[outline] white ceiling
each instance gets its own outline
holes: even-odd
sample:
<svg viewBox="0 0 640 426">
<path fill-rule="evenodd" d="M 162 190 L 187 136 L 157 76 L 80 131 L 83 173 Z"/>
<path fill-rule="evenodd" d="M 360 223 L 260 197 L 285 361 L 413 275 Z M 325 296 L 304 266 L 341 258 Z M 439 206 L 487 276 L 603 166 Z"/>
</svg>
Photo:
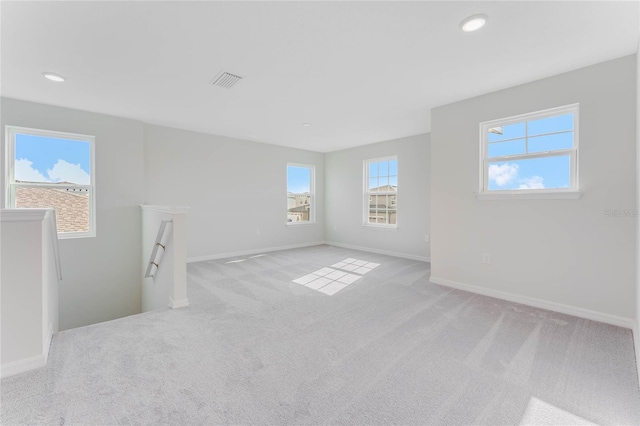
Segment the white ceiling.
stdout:
<svg viewBox="0 0 640 426">
<path fill-rule="evenodd" d="M 327 152 L 430 131 L 430 108 L 634 53 L 639 39 L 639 3 L 635 2 L 201 2 L 1 2 L 1 96 L 109 114 L 162 125 L 323 152 Z M 464 33 L 458 28 L 461 20 L 477 12 L 489 15 L 488 25 L 477 33 Z M 242 75 L 244 79 L 230 90 L 209 85 L 210 81 L 222 70 Z M 66 76 L 66 83 L 51 83 L 41 76 L 45 70 Z"/>
</svg>

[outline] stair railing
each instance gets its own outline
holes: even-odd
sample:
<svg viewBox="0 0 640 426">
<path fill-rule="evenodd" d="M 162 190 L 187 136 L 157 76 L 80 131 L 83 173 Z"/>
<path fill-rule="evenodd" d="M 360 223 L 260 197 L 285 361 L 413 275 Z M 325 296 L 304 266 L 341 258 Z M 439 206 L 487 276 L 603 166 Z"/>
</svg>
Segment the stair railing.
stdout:
<svg viewBox="0 0 640 426">
<path fill-rule="evenodd" d="M 158 270 L 163 255 L 166 250 L 166 242 L 168 238 L 167 226 L 172 223 L 172 220 L 162 220 L 159 227 L 156 239 L 154 245 L 145 274 L 145 278 L 154 277 Z"/>
</svg>

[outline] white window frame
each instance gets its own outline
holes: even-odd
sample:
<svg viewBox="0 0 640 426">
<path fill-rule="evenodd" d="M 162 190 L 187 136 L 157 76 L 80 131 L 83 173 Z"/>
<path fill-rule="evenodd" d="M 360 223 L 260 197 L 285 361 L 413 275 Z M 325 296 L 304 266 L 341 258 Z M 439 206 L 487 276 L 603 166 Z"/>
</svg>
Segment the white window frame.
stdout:
<svg viewBox="0 0 640 426">
<path fill-rule="evenodd" d="M 287 174 L 286 187 L 287 198 L 289 193 L 288 182 L 288 171 L 289 167 L 308 168 L 310 169 L 310 187 L 309 202 L 310 206 L 309 213 L 309 221 L 290 222 L 286 222 L 286 226 L 300 226 L 311 225 L 315 224 L 316 216 L 315 212 L 316 208 L 315 189 L 315 165 L 288 162 L 286 172 Z M 287 200 L 287 204 L 285 212 L 288 212 L 288 197 Z"/>
<path fill-rule="evenodd" d="M 85 232 L 58 232 L 58 239 L 67 239 L 91 237 L 96 237 L 96 206 L 95 183 L 95 136 L 63 132 L 6 125 L 5 130 L 6 154 L 6 198 L 5 203 L 8 208 L 15 208 L 16 196 L 16 191 L 17 187 L 38 188 L 71 189 L 78 189 L 87 190 L 89 195 L 89 230 Z M 58 184 L 36 183 L 16 183 L 15 178 L 15 149 L 16 135 L 19 134 L 73 140 L 90 143 L 90 185 L 68 185 L 62 186 Z"/>
<path fill-rule="evenodd" d="M 363 165 L 363 226 L 384 229 L 396 230 L 398 226 L 398 198 L 400 177 L 399 179 L 400 164 L 397 155 L 390 156 L 364 160 Z M 384 161 L 389 161 L 394 159 L 397 163 L 398 171 L 398 182 L 396 186 L 396 192 L 369 192 L 369 164 Z M 369 222 L 370 216 L 370 197 L 374 195 L 392 195 L 396 197 L 395 209 L 396 215 L 396 224 L 389 224 L 373 223 Z"/>
<path fill-rule="evenodd" d="M 479 190 L 477 197 L 481 199 L 527 198 L 579 198 L 581 194 L 579 187 L 579 164 L 578 160 L 579 144 L 579 103 L 567 105 L 530 113 L 488 121 L 480 123 L 479 130 L 480 135 Z M 488 132 L 490 128 L 510 125 L 525 122 L 525 143 L 528 147 L 529 136 L 526 122 L 567 114 L 572 112 L 574 121 L 573 126 L 573 148 L 560 150 L 493 157 L 488 158 Z M 570 188 L 523 189 L 505 190 L 488 190 L 489 184 L 488 169 L 489 163 L 548 157 L 564 156 L 570 155 Z"/>
</svg>

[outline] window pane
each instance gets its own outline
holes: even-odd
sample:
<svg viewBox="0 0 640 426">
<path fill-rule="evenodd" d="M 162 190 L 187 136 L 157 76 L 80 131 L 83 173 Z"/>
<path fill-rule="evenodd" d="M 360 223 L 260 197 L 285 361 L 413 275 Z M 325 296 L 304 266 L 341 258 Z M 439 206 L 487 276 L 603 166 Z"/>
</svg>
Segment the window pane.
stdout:
<svg viewBox="0 0 640 426">
<path fill-rule="evenodd" d="M 398 171 L 397 164 L 397 160 L 390 160 L 389 163 L 389 175 L 396 175 L 397 177 Z"/>
<path fill-rule="evenodd" d="M 287 171 L 287 191 L 294 193 L 310 193 L 311 181 L 311 169 L 307 167 L 288 166 Z"/>
<path fill-rule="evenodd" d="M 287 222 L 306 222 L 310 221 L 310 210 L 312 201 L 311 190 L 311 168 L 302 166 L 287 166 Z"/>
<path fill-rule="evenodd" d="M 377 207 L 379 202 L 378 198 L 380 197 L 376 195 L 373 195 L 369 197 L 368 216 L 368 223 L 377 223 Z"/>
<path fill-rule="evenodd" d="M 381 176 L 388 176 L 389 174 L 389 162 L 387 161 L 382 161 L 378 163 L 378 175 Z"/>
<path fill-rule="evenodd" d="M 368 204 L 365 204 L 365 216 L 367 223 L 374 224 L 386 224 L 395 223 L 396 195 L 386 195 L 385 193 L 396 192 L 398 181 L 398 166 L 396 158 L 391 160 L 372 161 L 368 161 L 367 192 Z M 385 195 L 376 195 L 381 193 Z"/>
<path fill-rule="evenodd" d="M 370 178 L 369 181 L 369 191 L 372 192 L 377 192 L 378 190 L 378 178 Z"/>
<path fill-rule="evenodd" d="M 20 182 L 34 182 L 69 183 L 81 185 L 91 185 L 91 143 L 84 141 L 70 140 L 52 137 L 17 134 L 15 138 L 15 181 Z"/>
<path fill-rule="evenodd" d="M 558 116 L 535 120 L 528 122 L 528 135 L 536 135 L 564 131 L 573 130 L 573 114 L 567 114 Z"/>
<path fill-rule="evenodd" d="M 374 211 L 370 211 L 369 218 L 370 223 L 387 224 L 396 224 L 396 212 L 391 210 L 383 209 L 379 209 Z"/>
<path fill-rule="evenodd" d="M 491 143 L 488 144 L 488 156 L 489 158 L 509 155 L 526 154 L 526 144 L 525 139 L 518 139 L 514 140 L 505 142 Z"/>
<path fill-rule="evenodd" d="M 517 123 L 509 125 L 490 128 L 488 132 L 488 141 L 491 142 L 499 141 L 508 139 L 523 138 L 525 137 L 525 122 L 521 123 Z"/>
<path fill-rule="evenodd" d="M 533 137 L 528 139 L 528 149 L 530 153 L 543 152 L 564 149 L 569 149 L 573 148 L 573 132 L 567 132 L 544 136 Z"/>
<path fill-rule="evenodd" d="M 54 208 L 56 212 L 56 219 L 58 232 L 87 232 L 90 230 L 89 197 L 89 191 L 85 189 L 74 188 L 72 189 L 63 189 L 24 187 L 18 187 L 16 190 L 16 208 Z"/>
<path fill-rule="evenodd" d="M 569 155 L 558 156 L 489 163 L 488 168 L 488 182 L 489 190 L 508 190 L 531 189 L 560 188 L 570 188 L 571 184 L 570 171 L 570 164 L 571 160 Z"/>
<path fill-rule="evenodd" d="M 396 211 L 394 210 L 390 210 L 389 213 L 389 224 L 396 224 Z"/>
<path fill-rule="evenodd" d="M 384 219 L 384 212 L 382 211 L 374 211 L 370 212 L 370 223 L 374 223 L 378 224 L 382 223 L 386 223 Z"/>
<path fill-rule="evenodd" d="M 371 162 L 369 165 L 369 176 L 372 177 L 377 177 L 378 175 L 378 163 L 376 162 Z"/>
</svg>

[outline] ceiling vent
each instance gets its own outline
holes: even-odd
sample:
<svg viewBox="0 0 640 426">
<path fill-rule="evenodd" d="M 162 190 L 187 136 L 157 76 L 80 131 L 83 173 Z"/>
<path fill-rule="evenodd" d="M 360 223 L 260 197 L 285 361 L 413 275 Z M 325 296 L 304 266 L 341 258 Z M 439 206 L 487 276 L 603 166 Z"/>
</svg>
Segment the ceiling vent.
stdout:
<svg viewBox="0 0 640 426">
<path fill-rule="evenodd" d="M 243 77 L 237 75 L 222 71 L 215 77 L 211 83 L 212 85 L 224 88 L 229 89 L 240 81 Z"/>
</svg>

